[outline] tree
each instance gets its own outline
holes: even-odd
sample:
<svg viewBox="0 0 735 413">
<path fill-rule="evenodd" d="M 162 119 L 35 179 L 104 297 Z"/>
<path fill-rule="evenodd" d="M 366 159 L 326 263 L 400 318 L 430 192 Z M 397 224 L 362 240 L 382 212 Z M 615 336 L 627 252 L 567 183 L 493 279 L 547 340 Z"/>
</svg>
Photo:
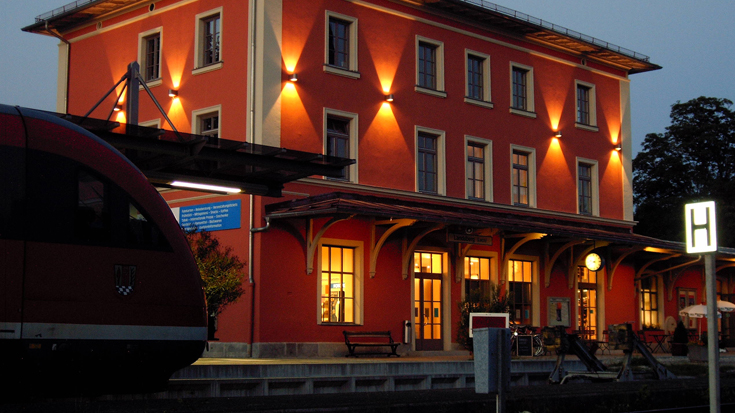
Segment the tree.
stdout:
<svg viewBox="0 0 735 413">
<path fill-rule="evenodd" d="M 227 306 L 237 301 L 243 293 L 242 282 L 244 275 L 242 270 L 245 265 L 237 256 L 232 253 L 232 248 L 228 246 L 222 246 L 219 241 L 209 231 L 186 230 L 186 235 L 203 281 L 210 323 L 210 339 L 214 339 L 214 323 L 216 319 Z"/>
<path fill-rule="evenodd" d="M 663 239 L 683 242 L 685 238 L 684 229 L 684 204 L 712 199 L 717 203 L 718 244 L 724 246 L 735 246 L 735 173 L 735 112 L 731 111 L 732 102 L 726 98 L 700 97 L 684 103 L 678 102 L 671 107 L 671 125 L 667 127 L 665 133 L 651 133 L 646 136 L 643 147 L 633 161 L 635 218 L 639 223 L 636 228 L 637 233 Z"/>
</svg>

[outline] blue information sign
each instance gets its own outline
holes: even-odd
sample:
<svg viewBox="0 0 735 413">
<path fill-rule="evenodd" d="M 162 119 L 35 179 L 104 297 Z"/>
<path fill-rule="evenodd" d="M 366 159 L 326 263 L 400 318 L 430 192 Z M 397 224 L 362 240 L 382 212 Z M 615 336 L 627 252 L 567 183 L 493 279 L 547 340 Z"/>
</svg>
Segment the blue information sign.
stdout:
<svg viewBox="0 0 735 413">
<path fill-rule="evenodd" d="M 215 203 L 195 205 L 179 208 L 179 223 L 183 228 L 188 230 L 194 228 L 198 230 L 216 231 L 219 230 L 236 229 L 241 227 L 241 200 L 234 200 Z"/>
</svg>

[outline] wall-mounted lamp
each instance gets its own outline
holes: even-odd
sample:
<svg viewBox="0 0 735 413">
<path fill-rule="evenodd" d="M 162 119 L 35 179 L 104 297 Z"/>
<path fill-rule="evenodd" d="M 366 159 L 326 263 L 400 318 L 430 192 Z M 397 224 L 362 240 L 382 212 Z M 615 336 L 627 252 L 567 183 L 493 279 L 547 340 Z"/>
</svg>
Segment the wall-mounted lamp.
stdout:
<svg viewBox="0 0 735 413">
<path fill-rule="evenodd" d="M 554 137 L 557 138 L 561 138 L 562 136 L 562 134 L 560 130 L 554 133 Z"/>
<path fill-rule="evenodd" d="M 117 112 L 121 111 L 123 108 L 124 107 L 120 104 L 119 104 L 115 106 L 114 111 Z"/>
<path fill-rule="evenodd" d="M 298 77 L 296 73 L 291 73 L 289 77 L 289 81 L 293 82 L 297 82 L 298 81 Z"/>
<path fill-rule="evenodd" d="M 618 142 L 615 147 L 615 150 L 619 152 L 622 151 L 622 143 L 620 142 Z"/>
<path fill-rule="evenodd" d="M 168 96 L 173 98 L 178 97 L 178 90 L 174 89 L 169 89 L 168 92 Z"/>
<path fill-rule="evenodd" d="M 385 100 L 388 102 L 393 102 L 394 100 L 394 95 L 392 94 L 389 94 L 385 95 Z"/>
</svg>

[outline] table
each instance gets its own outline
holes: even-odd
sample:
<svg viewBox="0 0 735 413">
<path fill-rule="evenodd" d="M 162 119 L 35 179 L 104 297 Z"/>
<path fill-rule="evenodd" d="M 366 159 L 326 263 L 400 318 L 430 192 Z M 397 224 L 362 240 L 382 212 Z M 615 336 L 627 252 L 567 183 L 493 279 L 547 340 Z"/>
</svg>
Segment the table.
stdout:
<svg viewBox="0 0 735 413">
<path fill-rule="evenodd" d="M 667 339 L 671 336 L 666 334 L 650 334 L 655 341 L 651 349 L 652 353 L 656 353 L 656 349 L 660 349 L 663 352 L 670 353 L 670 347 L 667 348 L 668 341 Z"/>
</svg>

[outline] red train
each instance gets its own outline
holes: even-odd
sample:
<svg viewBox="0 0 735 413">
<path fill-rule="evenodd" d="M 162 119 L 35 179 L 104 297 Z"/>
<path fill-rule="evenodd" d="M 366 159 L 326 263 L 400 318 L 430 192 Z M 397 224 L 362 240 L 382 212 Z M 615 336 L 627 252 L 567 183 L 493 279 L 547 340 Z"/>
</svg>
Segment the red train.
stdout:
<svg viewBox="0 0 735 413">
<path fill-rule="evenodd" d="M 150 391 L 162 389 L 173 372 L 190 364 L 200 356 L 206 344 L 207 334 L 206 305 L 200 277 L 184 235 L 166 203 L 138 169 L 115 149 L 94 135 L 53 115 L 28 109 L 0 105 L 0 369 L 5 379 L 17 385 L 12 391 L 41 389 L 45 392 L 109 392 Z"/>
</svg>

